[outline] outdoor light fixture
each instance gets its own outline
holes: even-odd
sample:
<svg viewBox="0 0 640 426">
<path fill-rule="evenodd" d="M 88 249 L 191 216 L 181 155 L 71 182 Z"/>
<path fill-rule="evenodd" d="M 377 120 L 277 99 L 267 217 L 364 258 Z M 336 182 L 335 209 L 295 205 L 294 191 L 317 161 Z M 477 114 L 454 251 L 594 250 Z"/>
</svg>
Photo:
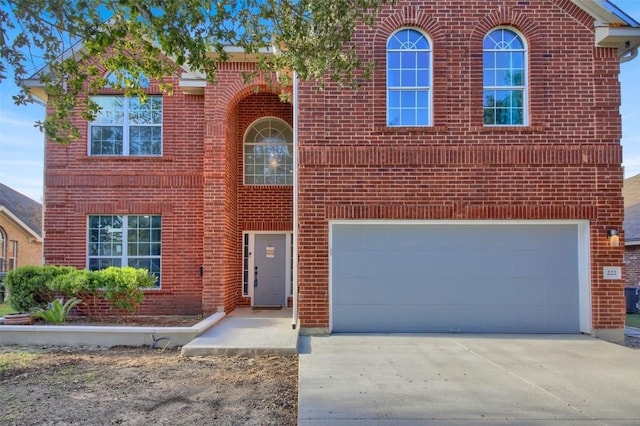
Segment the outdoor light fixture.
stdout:
<svg viewBox="0 0 640 426">
<path fill-rule="evenodd" d="M 609 241 L 610 247 L 618 247 L 619 245 L 619 233 L 617 229 L 610 229 L 608 230 L 607 231 L 607 237 Z"/>
</svg>

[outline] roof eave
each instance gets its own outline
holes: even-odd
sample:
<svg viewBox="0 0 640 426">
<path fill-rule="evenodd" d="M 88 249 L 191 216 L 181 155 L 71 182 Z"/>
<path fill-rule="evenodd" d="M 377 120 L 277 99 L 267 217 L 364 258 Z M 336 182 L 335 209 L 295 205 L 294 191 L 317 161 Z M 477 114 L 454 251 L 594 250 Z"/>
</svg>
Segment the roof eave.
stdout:
<svg viewBox="0 0 640 426">
<path fill-rule="evenodd" d="M 4 206 L 0 205 L 0 212 L 4 213 L 28 234 L 37 242 L 43 242 L 42 237 L 35 231 L 25 223 L 21 220 L 7 208 Z"/>
</svg>

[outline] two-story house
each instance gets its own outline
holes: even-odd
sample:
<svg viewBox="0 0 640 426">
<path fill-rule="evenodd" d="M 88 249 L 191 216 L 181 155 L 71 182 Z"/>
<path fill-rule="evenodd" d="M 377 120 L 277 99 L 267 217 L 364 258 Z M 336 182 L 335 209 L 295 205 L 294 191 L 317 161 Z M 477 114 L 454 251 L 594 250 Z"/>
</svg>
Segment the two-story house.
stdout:
<svg viewBox="0 0 640 426">
<path fill-rule="evenodd" d="M 606 0 L 445 0 L 441 1 L 401 1 L 381 9 L 372 28 L 363 26 L 352 40 L 364 58 L 379 64 L 372 78 L 356 90 L 294 80 L 290 104 L 279 101 L 279 89 L 260 77 L 245 84 L 240 74 L 256 69 L 253 58 L 232 50 L 230 62 L 221 64 L 215 85 L 188 71 L 174 76 L 175 95 L 163 97 L 156 82 L 149 81 L 147 104 L 105 88 L 95 99 L 103 108 L 94 123 L 74 118 L 82 137 L 68 146 L 47 143 L 45 178 L 45 262 L 95 269 L 115 264 L 145 267 L 160 277 L 158 287 L 148 291 L 141 313 L 180 314 L 233 310 L 239 306 L 293 306 L 293 323 L 308 332 L 423 332 L 586 333 L 620 341 L 624 327 L 621 138 L 619 63 L 635 57 L 640 40 L 638 24 Z"/>
</svg>

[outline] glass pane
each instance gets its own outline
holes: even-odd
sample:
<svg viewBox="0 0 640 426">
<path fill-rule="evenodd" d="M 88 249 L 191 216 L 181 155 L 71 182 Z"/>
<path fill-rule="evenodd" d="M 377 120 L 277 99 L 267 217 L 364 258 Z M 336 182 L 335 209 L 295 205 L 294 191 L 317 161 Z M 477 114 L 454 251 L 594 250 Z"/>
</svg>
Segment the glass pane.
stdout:
<svg viewBox="0 0 640 426">
<path fill-rule="evenodd" d="M 122 155 L 123 151 L 123 128 L 120 126 L 91 126 L 91 145 L 90 155 Z"/>
<path fill-rule="evenodd" d="M 159 155 L 161 152 L 161 128 L 157 126 L 149 127 L 136 127 L 130 127 L 130 155 Z"/>
<path fill-rule="evenodd" d="M 420 87 L 429 87 L 430 85 L 430 71 L 426 69 L 424 70 L 418 70 L 417 75 L 417 86 Z"/>
<path fill-rule="evenodd" d="M 387 56 L 387 65 L 388 69 L 399 69 L 400 67 L 400 60 L 401 52 L 389 52 Z"/>
<path fill-rule="evenodd" d="M 412 51 L 408 51 L 406 52 L 402 52 L 401 55 L 401 67 L 405 69 L 409 68 L 413 69 L 416 68 L 417 64 L 417 53 Z"/>
<path fill-rule="evenodd" d="M 417 106 L 421 108 L 428 108 L 429 104 L 429 92 L 427 91 L 418 91 L 420 92 L 416 92 L 417 102 Z"/>
<path fill-rule="evenodd" d="M 400 105 L 400 92 L 398 91 L 389 91 L 388 94 L 388 106 L 391 108 L 399 107 Z"/>
<path fill-rule="evenodd" d="M 512 53 L 508 51 L 506 52 L 501 52 L 495 53 L 496 55 L 496 68 L 509 69 L 512 67 L 511 54 Z"/>
<path fill-rule="evenodd" d="M 484 68 L 495 68 L 496 64 L 496 57 L 495 59 L 496 53 L 494 52 L 484 52 L 483 55 L 483 64 Z"/>
<path fill-rule="evenodd" d="M 511 112 L 511 123 L 514 124 L 524 124 L 523 117 L 523 113 L 522 109 L 512 109 Z"/>
<path fill-rule="evenodd" d="M 483 82 L 484 86 L 488 86 L 492 87 L 497 85 L 496 84 L 495 71 L 492 69 L 488 69 L 490 70 L 485 69 L 483 75 Z"/>
<path fill-rule="evenodd" d="M 403 91 L 405 92 L 401 92 L 401 105 L 403 109 L 406 108 L 412 108 L 412 109 L 416 107 L 416 96 L 415 92 L 411 91 Z"/>
<path fill-rule="evenodd" d="M 507 70 L 497 70 L 495 74 L 496 76 L 496 86 L 511 86 L 511 71 Z"/>
<path fill-rule="evenodd" d="M 401 86 L 404 87 L 415 87 L 417 82 L 416 77 L 416 72 L 413 70 L 402 70 L 401 73 Z"/>
<path fill-rule="evenodd" d="M 419 108 L 416 110 L 417 116 L 417 120 L 416 125 L 425 126 L 429 125 L 429 112 L 427 108 Z"/>
<path fill-rule="evenodd" d="M 483 101 L 483 106 L 488 107 L 494 107 L 496 104 L 496 100 L 495 91 L 491 90 L 484 92 Z"/>
<path fill-rule="evenodd" d="M 400 110 L 396 108 L 389 108 L 388 112 L 388 116 L 387 123 L 390 126 L 396 126 L 401 124 L 400 121 Z"/>
<path fill-rule="evenodd" d="M 494 91 L 495 95 L 496 105 L 498 107 L 511 107 L 511 96 L 512 92 L 510 91 Z"/>
<path fill-rule="evenodd" d="M 405 109 L 401 109 L 401 124 L 404 125 L 412 125 L 416 124 L 415 115 L 415 110 L 411 109 L 409 110 Z"/>
<path fill-rule="evenodd" d="M 524 57 L 524 52 L 513 52 L 511 53 L 512 57 L 512 67 L 520 69 L 524 69 L 525 64 Z"/>
<path fill-rule="evenodd" d="M 431 68 L 430 59 L 430 53 L 426 52 L 419 52 L 417 55 L 417 64 L 418 68 L 425 69 L 429 69 Z"/>
</svg>

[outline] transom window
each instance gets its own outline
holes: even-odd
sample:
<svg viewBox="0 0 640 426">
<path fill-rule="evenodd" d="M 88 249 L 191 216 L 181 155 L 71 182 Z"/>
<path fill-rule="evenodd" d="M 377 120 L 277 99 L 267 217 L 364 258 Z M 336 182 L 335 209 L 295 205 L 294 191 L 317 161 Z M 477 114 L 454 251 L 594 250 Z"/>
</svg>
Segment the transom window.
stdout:
<svg viewBox="0 0 640 426">
<path fill-rule="evenodd" d="M 89 155 L 152 156 L 158 156 L 162 154 L 162 128 L 163 102 L 161 96 L 148 96 L 144 103 L 138 98 L 128 98 L 121 96 L 96 96 L 91 99 L 98 104 L 101 108 L 94 121 L 90 123 L 89 142 Z"/>
<path fill-rule="evenodd" d="M 249 185 L 293 185 L 293 130 L 287 123 L 277 118 L 270 117 L 258 120 L 248 127 L 244 139 L 244 184 Z"/>
<path fill-rule="evenodd" d="M 527 99 L 527 52 L 524 39 L 512 29 L 500 28 L 492 31 L 485 37 L 483 47 L 483 79 L 484 89 L 483 96 L 484 124 L 490 126 L 510 126 L 525 125 L 527 121 L 527 113 L 526 109 Z"/>
<path fill-rule="evenodd" d="M 426 36 L 418 30 L 408 28 L 397 31 L 388 39 L 387 46 L 387 126 L 431 126 L 431 115 L 432 93 L 431 89 L 432 69 L 432 55 L 430 43 Z"/>
<path fill-rule="evenodd" d="M 121 267 L 128 266 L 146 269 L 158 278 L 156 286 L 160 286 L 161 256 L 161 215 L 133 215 L 129 216 L 109 215 L 93 215 L 88 217 L 88 270 L 98 270 L 113 266 Z"/>
</svg>

